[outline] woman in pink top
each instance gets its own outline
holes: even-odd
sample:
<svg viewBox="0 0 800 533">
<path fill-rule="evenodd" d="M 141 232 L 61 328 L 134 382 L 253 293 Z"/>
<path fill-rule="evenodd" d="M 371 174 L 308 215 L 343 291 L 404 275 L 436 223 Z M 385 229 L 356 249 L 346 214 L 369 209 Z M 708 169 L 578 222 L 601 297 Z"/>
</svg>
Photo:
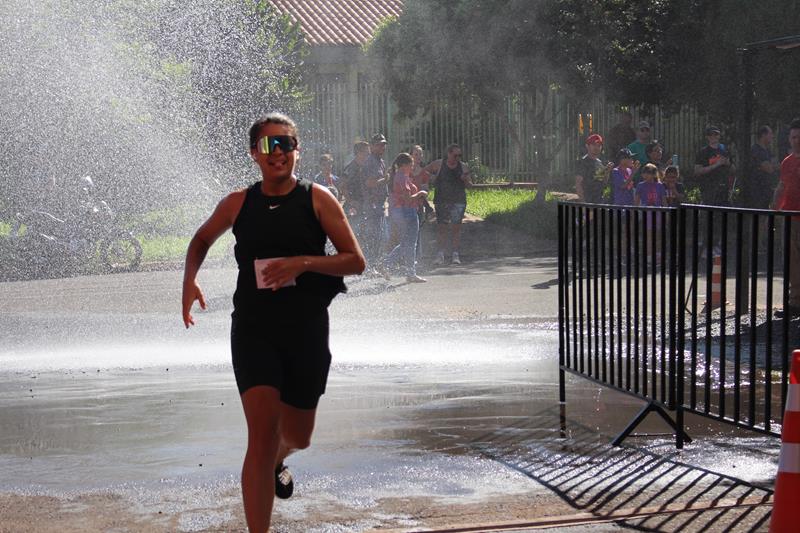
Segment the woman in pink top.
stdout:
<svg viewBox="0 0 800 533">
<path fill-rule="evenodd" d="M 417 213 L 419 201 L 427 196 L 427 191 L 419 189 L 412 178 L 413 158 L 407 153 L 402 153 L 397 156 L 392 165 L 390 175 L 393 184 L 389 200 L 389 212 L 392 225 L 396 228 L 400 241 L 389 253 L 385 259 L 383 272 L 386 273 L 385 268 L 392 264 L 399 264 L 404 271 L 408 282 L 425 282 L 426 280 L 416 275 L 416 248 L 419 230 L 419 221 Z"/>
</svg>

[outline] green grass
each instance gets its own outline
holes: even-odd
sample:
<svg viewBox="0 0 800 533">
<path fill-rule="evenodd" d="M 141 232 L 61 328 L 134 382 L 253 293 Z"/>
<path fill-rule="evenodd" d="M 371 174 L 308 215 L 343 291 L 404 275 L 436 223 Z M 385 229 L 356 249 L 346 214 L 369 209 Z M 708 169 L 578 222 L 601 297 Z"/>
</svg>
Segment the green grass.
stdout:
<svg viewBox="0 0 800 533">
<path fill-rule="evenodd" d="M 142 263 L 182 261 L 185 256 L 191 236 L 202 223 L 212 210 L 206 206 L 186 205 L 150 211 L 125 217 L 124 226 L 134 233 L 141 242 L 143 250 Z M 217 259 L 227 255 L 233 238 L 232 234 L 224 234 L 209 251 L 206 259 Z"/>
<path fill-rule="evenodd" d="M 142 244 L 143 251 L 142 258 L 142 263 L 155 262 L 166 262 L 180 260 L 184 258 L 191 237 L 177 236 L 172 235 L 156 237 L 149 237 L 140 235 L 139 238 Z M 231 233 L 226 233 L 214 244 L 207 255 L 207 259 L 219 259 L 227 256 L 230 252 L 230 247 L 233 241 L 233 237 Z"/>
<path fill-rule="evenodd" d="M 142 263 L 183 261 L 192 234 L 208 214 L 208 210 L 192 206 L 159 210 L 126 217 L 125 224 L 140 240 L 143 250 Z M 537 191 L 525 189 L 467 189 L 467 208 L 468 212 L 483 219 L 535 235 L 551 237 L 555 227 L 555 202 L 547 201 L 544 206 L 533 203 Z M 234 236 L 226 232 L 209 251 L 207 259 L 220 259 L 230 255 Z M 7 221 L 0 221 L 0 236 L 7 236 L 11 226 Z"/>
<path fill-rule="evenodd" d="M 532 201 L 535 197 L 537 191 L 522 189 L 467 189 L 467 211 L 474 215 L 485 219 L 490 216 L 505 213 L 512 213 L 517 210 L 526 202 Z"/>
<path fill-rule="evenodd" d="M 170 208 L 155 210 L 140 214 L 125 217 L 124 225 L 137 235 L 156 236 L 183 235 L 191 235 L 212 212 L 213 207 L 190 205 L 192 206 L 178 206 Z"/>
<path fill-rule="evenodd" d="M 128 217 L 125 224 L 141 242 L 143 251 L 142 256 L 142 263 L 181 261 L 185 256 L 188 244 L 201 216 L 196 208 L 176 208 L 168 210 L 154 211 L 139 215 Z M 209 251 L 207 259 L 219 259 L 229 255 L 233 239 L 233 234 L 225 233 L 214 245 Z M 11 227 L 11 223 L 0 219 L 0 238 L 8 237 Z M 24 233 L 24 225 L 20 232 Z"/>
<path fill-rule="evenodd" d="M 557 221 L 556 204 L 550 195 L 546 195 L 543 205 L 535 201 L 536 191 L 520 189 L 472 189 L 467 191 L 467 211 L 489 222 L 495 223 L 539 237 L 551 239 L 555 238 Z"/>
</svg>

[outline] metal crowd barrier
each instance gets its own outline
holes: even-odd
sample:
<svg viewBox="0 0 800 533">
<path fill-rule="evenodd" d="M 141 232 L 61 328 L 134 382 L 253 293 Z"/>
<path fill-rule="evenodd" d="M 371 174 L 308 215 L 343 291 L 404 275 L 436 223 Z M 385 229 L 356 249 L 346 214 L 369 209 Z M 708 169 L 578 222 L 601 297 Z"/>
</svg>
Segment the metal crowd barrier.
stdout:
<svg viewBox="0 0 800 533">
<path fill-rule="evenodd" d="M 559 394 L 562 404 L 566 400 L 565 373 L 571 373 L 647 401 L 644 408 L 613 442 L 619 445 L 651 411 L 660 415 L 675 431 L 677 448 L 690 439 L 684 430 L 684 411 L 778 437 L 788 383 L 788 364 L 791 348 L 798 345 L 796 328 L 790 328 L 791 313 L 777 319 L 772 311 L 789 309 L 789 251 L 793 217 L 800 213 L 685 205 L 673 209 L 572 203 L 558 204 L 559 273 Z M 704 302 L 700 300 L 699 291 L 705 290 Z"/>
</svg>

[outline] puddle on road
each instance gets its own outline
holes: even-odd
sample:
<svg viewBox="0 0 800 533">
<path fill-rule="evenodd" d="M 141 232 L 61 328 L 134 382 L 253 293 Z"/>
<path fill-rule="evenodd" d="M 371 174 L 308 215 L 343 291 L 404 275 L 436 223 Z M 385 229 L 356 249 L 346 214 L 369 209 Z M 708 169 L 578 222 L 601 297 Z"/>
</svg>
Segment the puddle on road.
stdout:
<svg viewBox="0 0 800 533">
<path fill-rule="evenodd" d="M 640 403 L 579 379 L 570 380 L 567 408 L 569 419 L 589 429 L 568 429 L 568 442 L 561 438 L 559 421 L 551 412 L 557 398 L 557 335 L 543 322 L 536 325 L 514 320 L 419 321 L 412 335 L 399 323 L 383 322 L 380 336 L 373 327 L 358 332 L 345 323 L 333 336 L 334 363 L 312 446 L 290 463 L 298 479 L 298 498 L 281 503 L 280 516 L 300 518 L 306 530 L 356 532 L 387 524 L 412 526 L 424 504 L 398 501 L 402 497 L 444 505 L 478 504 L 498 497 L 530 499 L 564 489 L 536 469 L 547 467 L 559 472 L 585 465 L 575 486 L 584 491 L 587 479 L 608 467 L 608 436 L 620 431 L 641 407 Z M 88 490 L 120 494 L 146 514 L 157 508 L 180 518 L 179 529 L 189 531 L 222 526 L 239 512 L 238 473 L 245 446 L 245 426 L 228 361 L 228 345 L 209 336 L 194 345 L 160 342 L 101 346 L 90 344 L 1 354 L 12 370 L 0 374 L 0 426 L 13 429 L 0 433 L 0 490 L 66 495 Z M 631 452 L 641 459 L 620 472 L 632 472 L 652 459 L 649 448 L 676 462 L 697 464 L 711 470 L 717 466 L 730 467 L 746 481 L 762 481 L 774 466 L 775 454 L 763 452 L 773 441 L 721 435 L 719 428 L 690 421 L 689 432 L 697 441 L 676 457 L 665 439 L 648 440 L 644 451 Z M 657 482 L 645 476 L 648 497 L 676 479 L 682 466 L 674 466 L 672 473 L 660 470 Z M 642 431 L 665 431 L 658 419 L 648 419 Z M 582 446 L 589 445 L 606 451 L 593 459 Z M 573 498 L 569 505 L 587 505 L 583 500 Z"/>
</svg>

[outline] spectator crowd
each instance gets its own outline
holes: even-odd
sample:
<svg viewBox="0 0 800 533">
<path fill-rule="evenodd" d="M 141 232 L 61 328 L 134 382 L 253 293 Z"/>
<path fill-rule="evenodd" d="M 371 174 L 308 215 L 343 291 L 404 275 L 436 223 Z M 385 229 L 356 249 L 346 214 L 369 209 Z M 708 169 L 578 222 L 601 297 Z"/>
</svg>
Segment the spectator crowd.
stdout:
<svg viewBox="0 0 800 533">
<path fill-rule="evenodd" d="M 720 127 L 709 125 L 705 130 L 705 142 L 695 155 L 686 177 L 690 186 L 684 185 L 677 154 L 667 157 L 665 148 L 660 141 L 653 139 L 651 124 L 645 120 L 640 121 L 636 130 L 632 126 L 632 114 L 622 113 L 620 122 L 610 129 L 607 142 L 600 133 L 590 133 L 585 140 L 585 155 L 578 161 L 575 173 L 575 190 L 580 201 L 599 204 L 658 206 L 675 206 L 687 200 L 687 191 L 692 191 L 692 201 L 713 206 L 730 206 L 735 203 L 752 208 L 769 209 L 777 206 L 781 200 L 775 193 L 785 194 L 778 185 L 786 182 L 781 171 L 783 161 L 796 156 L 791 144 L 791 132 L 799 123 L 797 118 L 783 131 L 775 152 L 776 137 L 771 127 L 764 125 L 757 130 L 754 143 L 750 150 L 750 185 L 744 197 L 742 179 L 737 180 L 737 168 L 729 148 L 723 141 Z"/>
<path fill-rule="evenodd" d="M 315 182 L 327 187 L 342 205 L 367 259 L 367 273 L 390 278 L 393 271 L 402 274 L 409 283 L 419 283 L 427 281 L 417 274 L 421 229 L 426 222 L 435 217 L 437 250 L 434 255 L 433 265 L 461 265 L 460 248 L 461 225 L 466 211 L 466 188 L 471 185 L 470 168 L 462 161 L 463 153 L 458 144 L 448 145 L 443 158 L 424 164 L 424 149 L 418 145 L 396 155 L 388 166 L 385 157 L 387 139 L 382 133 L 375 133 L 368 142 L 360 141 L 353 144 L 353 156 L 345 165 L 340 177 L 333 174 L 334 160 L 330 154 L 323 154 L 319 159 L 319 171 L 313 178 Z M 429 196 L 433 192 L 433 207 Z"/>
<path fill-rule="evenodd" d="M 591 204 L 610 204 L 623 206 L 674 207 L 688 200 L 705 205 L 723 207 L 736 205 L 764 210 L 800 211 L 800 119 L 795 119 L 787 126 L 780 129 L 780 139 L 767 124 L 757 129 L 754 142 L 749 151 L 749 172 L 739 173 L 729 146 L 722 142 L 722 129 L 711 124 L 704 130 L 706 142 L 698 150 L 689 169 L 687 184 L 683 182 L 677 154 L 665 159 L 665 147 L 651 136 L 651 124 L 643 119 L 636 130 L 632 128 L 633 119 L 630 113 L 625 113 L 618 124 L 609 131 L 608 142 L 613 160 L 604 159 L 605 140 L 599 133 L 590 133 L 585 140 L 585 155 L 578 161 L 575 172 L 575 190 L 580 201 Z M 789 251 L 790 255 L 789 312 L 800 315 L 800 224 L 795 223 L 800 217 L 792 217 Z M 648 211 L 646 242 L 650 242 L 649 232 L 655 231 L 655 241 L 659 239 L 655 215 Z M 719 242 L 714 242 L 713 255 L 719 255 Z M 763 224 L 759 232 L 764 233 L 766 229 Z"/>
<path fill-rule="evenodd" d="M 677 154 L 670 155 L 661 142 L 654 138 L 650 121 L 640 120 L 634 129 L 633 116 L 626 111 L 605 138 L 599 133 L 590 133 L 585 140 L 585 154 L 578 160 L 575 172 L 575 190 L 581 202 L 627 206 L 674 207 L 688 201 L 714 206 L 728 206 L 738 203 L 755 208 L 800 208 L 800 177 L 791 177 L 792 162 L 800 156 L 791 142 L 792 133 L 800 128 L 800 120 L 783 129 L 775 152 L 776 136 L 769 126 L 760 127 L 750 151 L 750 178 L 753 182 L 746 198 L 736 196 L 742 187 L 733 157 L 719 127 L 710 124 L 704 131 L 706 141 L 688 165 L 681 168 Z M 368 261 L 368 273 L 389 278 L 393 271 L 404 275 L 409 282 L 425 282 L 418 274 L 421 229 L 428 222 L 436 220 L 436 249 L 433 255 L 433 265 L 460 264 L 461 229 L 466 209 L 466 188 L 471 185 L 470 169 L 462 160 L 463 152 L 457 144 L 449 145 L 441 158 L 425 164 L 423 147 L 416 145 L 390 159 L 386 159 L 387 138 L 381 133 L 375 133 L 369 140 L 356 142 L 350 159 L 338 177 L 334 172 L 334 158 L 327 153 L 321 155 L 314 181 L 328 188 L 342 204 Z M 800 255 L 800 233 L 798 229 L 797 248 Z"/>
</svg>

